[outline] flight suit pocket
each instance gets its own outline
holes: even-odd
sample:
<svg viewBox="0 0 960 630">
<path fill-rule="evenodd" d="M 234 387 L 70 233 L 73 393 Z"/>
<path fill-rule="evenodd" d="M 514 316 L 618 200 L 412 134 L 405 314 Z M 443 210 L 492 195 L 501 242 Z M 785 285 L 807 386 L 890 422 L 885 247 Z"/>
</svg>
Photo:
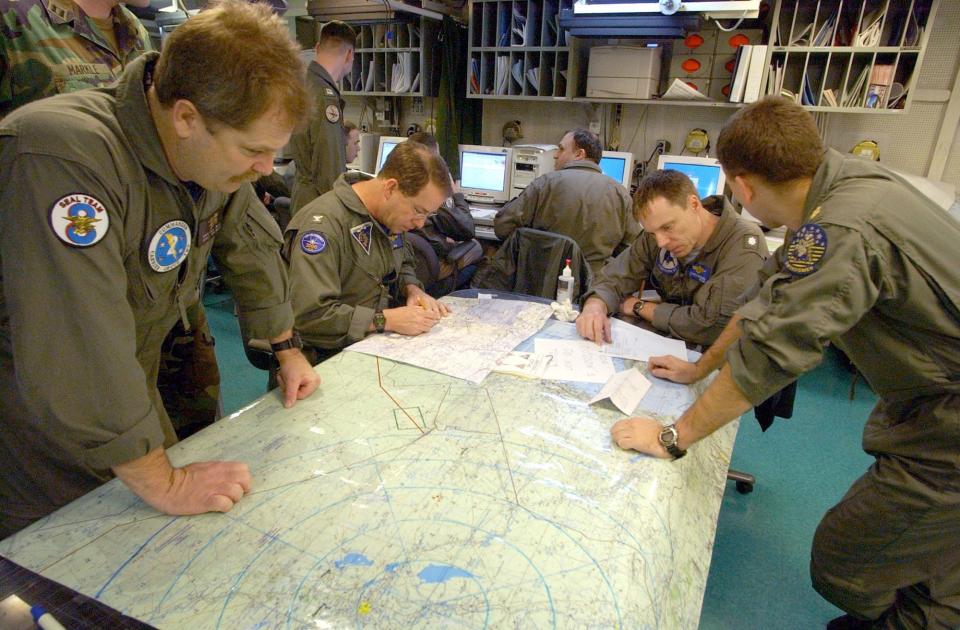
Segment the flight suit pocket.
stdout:
<svg viewBox="0 0 960 630">
<path fill-rule="evenodd" d="M 264 251 L 279 251 L 284 242 L 277 222 L 264 209 L 256 208 L 251 208 L 244 219 L 243 230 L 252 244 Z"/>
</svg>

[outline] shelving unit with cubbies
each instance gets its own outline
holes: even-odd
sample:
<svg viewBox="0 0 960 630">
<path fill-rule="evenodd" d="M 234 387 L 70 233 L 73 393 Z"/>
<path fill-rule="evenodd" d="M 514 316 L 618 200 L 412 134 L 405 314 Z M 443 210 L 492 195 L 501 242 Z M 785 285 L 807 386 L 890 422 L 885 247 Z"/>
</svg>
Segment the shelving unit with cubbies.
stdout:
<svg viewBox="0 0 960 630">
<path fill-rule="evenodd" d="M 414 20 L 371 24 L 353 24 L 358 34 L 353 67 L 343 80 L 342 95 L 393 96 L 437 96 L 433 52 L 440 24 L 433 20 L 422 17 Z"/>
<path fill-rule="evenodd" d="M 767 85 L 787 96 L 792 96 L 811 111 L 897 113 L 908 109 L 915 93 L 915 84 L 927 45 L 930 28 L 937 11 L 939 0 L 818 0 L 781 0 L 775 7 L 768 65 Z"/>
<path fill-rule="evenodd" d="M 545 100 L 566 99 L 573 95 L 568 81 L 570 58 L 569 38 L 566 32 L 559 28 L 558 17 L 561 9 L 572 7 L 573 0 L 473 0 L 470 10 L 468 82 L 466 88 L 468 98 L 481 98 Z"/>
</svg>

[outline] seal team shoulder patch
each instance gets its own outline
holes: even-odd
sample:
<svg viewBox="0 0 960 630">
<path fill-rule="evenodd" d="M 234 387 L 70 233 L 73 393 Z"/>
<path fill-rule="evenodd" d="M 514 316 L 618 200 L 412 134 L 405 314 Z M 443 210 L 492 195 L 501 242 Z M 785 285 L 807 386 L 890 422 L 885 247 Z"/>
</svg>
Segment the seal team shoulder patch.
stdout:
<svg viewBox="0 0 960 630">
<path fill-rule="evenodd" d="M 58 238 L 68 245 L 79 247 L 88 247 L 100 242 L 109 230 L 109 216 L 105 207 L 99 200 L 84 194 L 71 194 L 61 198 L 54 203 L 50 211 L 49 219 L 51 227 Z"/>
<path fill-rule="evenodd" d="M 191 229 L 184 221 L 176 220 L 164 224 L 157 231 L 151 239 L 148 250 L 148 261 L 153 270 L 159 272 L 167 272 L 177 267 L 185 260 L 191 245 Z"/>
<path fill-rule="evenodd" d="M 827 234 L 822 227 L 814 223 L 809 223 L 800 227 L 786 249 L 786 267 L 793 275 L 802 276 L 808 275 L 817 269 L 820 261 L 826 252 L 828 244 Z"/>
<path fill-rule="evenodd" d="M 322 232 L 312 230 L 302 233 L 300 239 L 300 247 L 303 252 L 308 255 L 315 255 L 324 251 L 327 246 L 326 236 Z"/>
</svg>

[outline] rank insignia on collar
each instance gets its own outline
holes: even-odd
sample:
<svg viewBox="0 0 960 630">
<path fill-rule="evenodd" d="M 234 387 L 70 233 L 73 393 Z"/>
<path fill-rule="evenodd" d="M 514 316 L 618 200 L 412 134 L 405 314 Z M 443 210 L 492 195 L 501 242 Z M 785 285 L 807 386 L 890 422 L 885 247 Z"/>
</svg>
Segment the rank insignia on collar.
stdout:
<svg viewBox="0 0 960 630">
<path fill-rule="evenodd" d="M 802 226 L 796 233 L 786 249 L 786 269 L 796 276 L 805 276 L 815 271 L 818 267 L 820 261 L 826 252 L 828 244 L 827 234 L 821 226 L 813 223 L 809 223 Z"/>
<path fill-rule="evenodd" d="M 315 255 L 324 251 L 327 246 L 327 241 L 325 236 L 322 232 L 310 230 L 303 233 L 300 237 L 300 247 L 303 252 L 308 255 Z"/>
<path fill-rule="evenodd" d="M 371 250 L 372 230 L 373 226 L 372 222 L 366 222 L 351 228 L 350 232 L 352 236 L 361 247 L 368 256 Z"/>
<path fill-rule="evenodd" d="M 701 283 L 706 283 L 709 279 L 712 273 L 711 268 L 701 263 L 695 263 L 688 268 L 687 273 L 688 277 Z"/>
<path fill-rule="evenodd" d="M 106 234 L 110 225 L 109 217 L 105 207 L 99 200 L 84 194 L 71 194 L 58 199 L 52 206 L 49 217 L 51 227 L 58 238 L 66 244 L 78 247 L 89 247 L 99 242 Z"/>
<path fill-rule="evenodd" d="M 666 249 L 660 249 L 656 263 L 658 268 L 666 275 L 671 276 L 677 273 L 679 266 L 677 259 Z"/>
<path fill-rule="evenodd" d="M 191 241 L 191 229 L 184 221 L 176 220 L 165 223 L 160 227 L 151 239 L 148 250 L 148 262 L 153 270 L 159 272 L 166 272 L 176 268 L 185 260 L 190 249 Z"/>
</svg>

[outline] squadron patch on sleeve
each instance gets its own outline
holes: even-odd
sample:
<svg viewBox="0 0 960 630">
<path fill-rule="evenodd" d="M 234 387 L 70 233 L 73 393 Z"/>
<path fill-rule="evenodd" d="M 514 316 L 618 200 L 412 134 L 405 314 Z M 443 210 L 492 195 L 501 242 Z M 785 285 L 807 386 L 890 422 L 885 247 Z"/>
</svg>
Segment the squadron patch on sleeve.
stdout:
<svg viewBox="0 0 960 630">
<path fill-rule="evenodd" d="M 800 276 L 808 275 L 816 270 L 827 249 L 828 241 L 826 233 L 822 227 L 814 223 L 809 223 L 800 227 L 786 249 L 786 267 L 793 275 Z"/>
<path fill-rule="evenodd" d="M 325 111 L 326 119 L 331 123 L 339 123 L 341 116 L 340 108 L 336 105 L 331 104 L 326 107 Z"/>
<path fill-rule="evenodd" d="M 327 246 L 326 236 L 322 232 L 312 230 L 302 233 L 300 239 L 300 247 L 302 251 L 308 255 L 315 255 L 324 251 Z"/>
<path fill-rule="evenodd" d="M 677 259 L 666 249 L 660 249 L 656 263 L 659 270 L 665 274 L 665 275 L 672 276 L 677 273 L 679 266 Z"/>
<path fill-rule="evenodd" d="M 89 247 L 100 241 L 106 234 L 109 228 L 109 217 L 105 207 L 99 200 L 84 194 L 70 194 L 56 201 L 51 208 L 49 218 L 51 227 L 58 238 L 68 245 L 79 247 Z"/>
<path fill-rule="evenodd" d="M 350 231 L 353 238 L 361 247 L 368 256 L 370 254 L 371 248 L 372 230 L 373 226 L 372 222 L 366 222 L 353 227 Z"/>
<path fill-rule="evenodd" d="M 191 246 L 191 229 L 184 221 L 176 220 L 162 225 L 151 239 L 148 250 L 148 262 L 153 270 L 159 272 L 167 272 L 179 266 L 186 258 Z"/>
</svg>

